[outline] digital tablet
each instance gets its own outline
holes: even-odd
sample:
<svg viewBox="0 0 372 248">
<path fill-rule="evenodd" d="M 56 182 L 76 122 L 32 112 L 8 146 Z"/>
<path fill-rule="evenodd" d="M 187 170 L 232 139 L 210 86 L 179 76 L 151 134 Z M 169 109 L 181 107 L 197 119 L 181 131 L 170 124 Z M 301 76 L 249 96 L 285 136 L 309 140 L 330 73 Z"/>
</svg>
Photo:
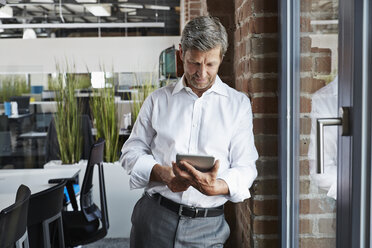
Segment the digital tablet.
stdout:
<svg viewBox="0 0 372 248">
<path fill-rule="evenodd" d="M 178 163 L 182 160 L 187 162 L 193 166 L 200 171 L 204 172 L 209 170 L 213 167 L 215 159 L 213 156 L 202 155 L 182 154 L 177 154 L 176 157 L 176 162 Z"/>
</svg>

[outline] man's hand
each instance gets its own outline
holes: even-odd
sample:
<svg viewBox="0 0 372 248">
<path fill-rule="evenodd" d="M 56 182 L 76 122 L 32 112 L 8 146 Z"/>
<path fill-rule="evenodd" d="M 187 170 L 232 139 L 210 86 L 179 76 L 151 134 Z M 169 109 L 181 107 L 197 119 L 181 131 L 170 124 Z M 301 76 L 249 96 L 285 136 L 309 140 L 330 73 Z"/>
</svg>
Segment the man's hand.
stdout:
<svg viewBox="0 0 372 248">
<path fill-rule="evenodd" d="M 156 164 L 153 168 L 151 172 L 150 181 L 162 182 L 163 183 L 167 185 L 169 189 L 173 192 L 181 192 L 185 191 L 189 188 L 190 184 L 185 180 L 179 177 L 175 176 L 175 175 L 171 167 L 167 166 L 163 166 L 159 164 Z"/>
<path fill-rule="evenodd" d="M 217 160 L 214 165 L 210 170 L 206 172 L 202 172 L 196 169 L 191 165 L 185 161 L 180 161 L 179 165 L 178 163 L 172 162 L 173 167 L 173 171 L 176 176 L 185 180 L 188 184 L 192 186 L 203 194 L 212 196 L 213 195 L 225 195 L 229 194 L 228 186 L 225 181 L 217 178 L 217 174 L 219 167 L 219 160 Z"/>
</svg>

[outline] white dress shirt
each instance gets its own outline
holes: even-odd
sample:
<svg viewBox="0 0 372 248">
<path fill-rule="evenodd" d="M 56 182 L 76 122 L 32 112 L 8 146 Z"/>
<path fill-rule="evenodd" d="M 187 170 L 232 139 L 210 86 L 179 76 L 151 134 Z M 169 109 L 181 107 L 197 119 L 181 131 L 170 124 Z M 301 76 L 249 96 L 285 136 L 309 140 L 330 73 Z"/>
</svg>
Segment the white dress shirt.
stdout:
<svg viewBox="0 0 372 248">
<path fill-rule="evenodd" d="M 251 105 L 248 97 L 223 83 L 217 75 L 215 83 L 199 98 L 189 87 L 185 86 L 183 77 L 177 82 L 156 90 L 144 102 L 130 136 L 123 146 L 120 162 L 130 175 L 130 185 L 131 189 L 144 188 L 150 194 L 159 193 L 165 197 L 181 204 L 198 207 L 213 207 L 223 205 L 226 201 L 239 202 L 250 197 L 249 189 L 257 175 L 255 163 L 258 157 L 254 142 L 252 127 L 252 116 Z M 185 192 L 173 193 L 166 185 L 155 182 L 149 182 L 151 172 L 154 165 L 172 166 L 171 162 L 176 160 L 176 153 L 189 154 L 212 155 L 221 162 L 217 177 L 225 181 L 229 188 L 230 195 L 208 196 L 201 193 L 191 186 Z"/>
</svg>

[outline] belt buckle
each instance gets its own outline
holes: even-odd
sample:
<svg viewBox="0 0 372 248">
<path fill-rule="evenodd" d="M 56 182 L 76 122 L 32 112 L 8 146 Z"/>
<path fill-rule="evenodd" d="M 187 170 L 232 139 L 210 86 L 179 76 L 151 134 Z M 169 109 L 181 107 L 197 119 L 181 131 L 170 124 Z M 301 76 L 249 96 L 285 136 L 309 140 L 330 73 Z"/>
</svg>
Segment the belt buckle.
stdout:
<svg viewBox="0 0 372 248">
<path fill-rule="evenodd" d="M 194 218 L 196 218 L 199 211 L 199 209 L 198 208 L 194 208 L 195 213 L 193 217 Z"/>
</svg>

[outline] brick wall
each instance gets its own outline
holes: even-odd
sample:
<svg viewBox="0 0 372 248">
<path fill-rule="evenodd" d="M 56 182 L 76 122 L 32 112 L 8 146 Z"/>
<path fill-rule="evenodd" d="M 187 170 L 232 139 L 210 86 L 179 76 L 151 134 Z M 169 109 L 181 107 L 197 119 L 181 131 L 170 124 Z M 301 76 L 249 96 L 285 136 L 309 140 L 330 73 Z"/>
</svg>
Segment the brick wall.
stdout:
<svg viewBox="0 0 372 248">
<path fill-rule="evenodd" d="M 184 0 L 185 22 L 186 22 L 194 18 L 194 17 L 208 15 L 207 8 L 206 0 Z"/>
<path fill-rule="evenodd" d="M 236 204 L 236 210 L 235 247 L 278 247 L 278 164 L 277 144 L 278 138 L 277 134 L 278 122 L 278 89 L 277 85 L 278 75 L 278 6 L 276 0 L 236 0 L 235 5 L 235 57 L 234 61 L 236 89 L 247 92 L 251 99 L 254 118 L 254 130 L 256 147 L 261 158 L 257 161 L 258 177 L 251 190 L 252 198 L 242 203 Z"/>
</svg>

